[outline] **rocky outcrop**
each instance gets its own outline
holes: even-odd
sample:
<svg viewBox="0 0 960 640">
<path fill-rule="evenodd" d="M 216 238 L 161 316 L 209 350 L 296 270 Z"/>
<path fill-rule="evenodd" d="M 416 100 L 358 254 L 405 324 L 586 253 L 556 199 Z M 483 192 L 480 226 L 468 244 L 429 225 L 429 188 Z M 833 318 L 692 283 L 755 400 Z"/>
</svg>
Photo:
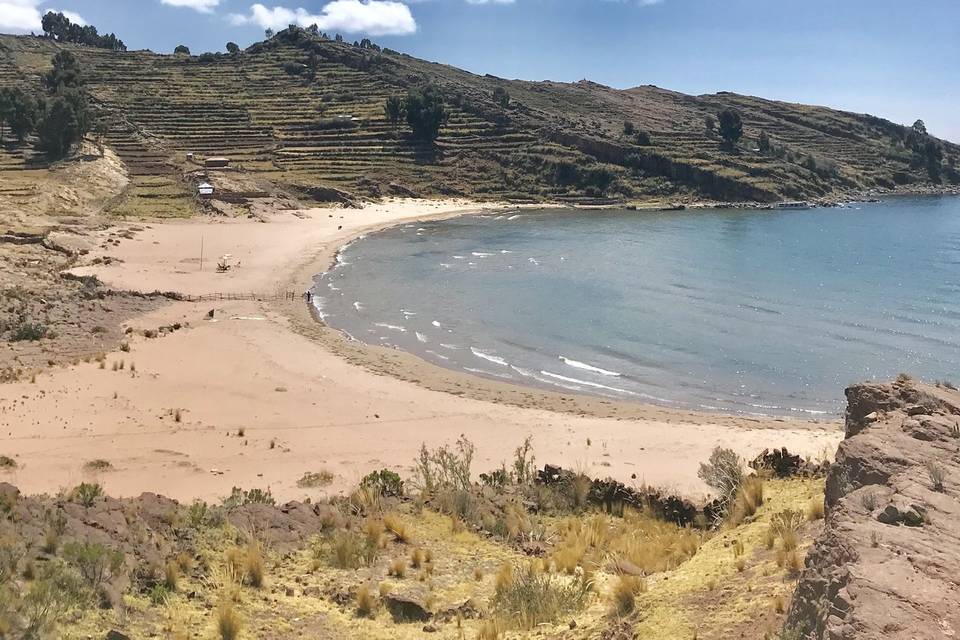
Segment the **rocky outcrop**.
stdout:
<svg viewBox="0 0 960 640">
<path fill-rule="evenodd" d="M 924 385 L 902 376 L 892 384 L 861 384 L 847 388 L 846 437 L 828 474 L 825 499 L 827 511 L 825 529 L 811 549 L 792 604 L 783 637 L 838 640 L 855 638 L 892 640 L 960 638 L 960 393 L 948 386 Z"/>
</svg>

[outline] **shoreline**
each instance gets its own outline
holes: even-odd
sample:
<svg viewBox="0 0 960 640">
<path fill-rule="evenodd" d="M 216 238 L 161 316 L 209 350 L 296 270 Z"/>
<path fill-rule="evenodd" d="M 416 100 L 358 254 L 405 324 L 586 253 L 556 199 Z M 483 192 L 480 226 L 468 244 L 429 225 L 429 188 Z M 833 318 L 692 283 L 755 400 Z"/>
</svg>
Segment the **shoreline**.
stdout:
<svg viewBox="0 0 960 640">
<path fill-rule="evenodd" d="M 467 436 L 475 445 L 474 474 L 499 467 L 529 435 L 538 460 L 637 485 L 644 483 L 696 499 L 708 493 L 696 470 L 715 446 L 729 447 L 750 459 L 766 448 L 784 447 L 808 457 L 830 455 L 843 436 L 840 424 L 716 415 L 528 389 L 443 369 L 399 350 L 365 346 L 316 321 L 305 299 L 174 301 L 124 323 L 127 345 L 94 361 L 47 369 L 31 380 L 6 384 L 0 402 L 0 454 L 14 458 L 18 469 L 0 472 L 0 482 L 11 482 L 27 493 L 55 493 L 84 481 L 98 481 L 110 495 L 129 497 L 152 491 L 183 501 L 221 499 L 234 487 L 270 489 L 279 501 L 350 492 L 367 472 L 388 467 L 407 477 L 421 444 L 433 448 Z M 351 237 L 416 219 L 447 217 L 493 206 L 468 202 L 400 200 L 356 210 L 318 209 L 278 213 L 265 220 L 205 220 L 128 224 L 97 232 L 104 242 L 71 272 L 99 277 L 109 288 L 141 292 L 178 291 L 186 295 L 305 290 Z M 332 473 L 332 484 L 319 488 L 299 487 L 301 476 L 322 470 Z M 211 265 L 220 258 L 232 266 L 224 272 L 198 264 L 201 237 Z M 103 458 L 110 465 L 93 471 L 87 463 Z"/>
</svg>

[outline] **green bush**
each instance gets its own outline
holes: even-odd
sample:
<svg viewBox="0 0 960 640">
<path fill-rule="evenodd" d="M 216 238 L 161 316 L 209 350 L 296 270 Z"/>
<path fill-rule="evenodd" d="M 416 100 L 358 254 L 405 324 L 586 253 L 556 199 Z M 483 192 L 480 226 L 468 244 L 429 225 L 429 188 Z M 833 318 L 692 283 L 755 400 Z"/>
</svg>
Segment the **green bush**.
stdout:
<svg viewBox="0 0 960 640">
<path fill-rule="evenodd" d="M 384 496 L 397 497 L 402 497 L 404 493 L 404 484 L 399 475 L 394 472 L 387 469 L 373 472 L 364 477 L 359 485 L 363 488 L 374 489 Z"/>
<path fill-rule="evenodd" d="M 99 543 L 85 543 L 71 542 L 63 546 L 63 557 L 68 563 L 75 567 L 89 587 L 95 590 L 102 584 L 111 580 L 122 568 L 124 557 L 122 553 Z"/>
<path fill-rule="evenodd" d="M 93 505 L 97 498 L 103 495 L 103 491 L 102 486 L 96 483 L 81 483 L 72 491 L 72 500 L 80 504 L 85 507 L 89 507 Z"/>
<path fill-rule="evenodd" d="M 229 510 L 238 507 L 250 504 L 259 504 L 276 505 L 275 500 L 270 490 L 264 490 L 257 488 L 245 491 L 237 487 L 233 487 L 230 496 L 223 501 L 223 507 Z"/>
<path fill-rule="evenodd" d="M 48 330 L 45 325 L 38 323 L 24 322 L 15 328 L 11 336 L 11 341 L 37 341 L 47 336 Z"/>
</svg>

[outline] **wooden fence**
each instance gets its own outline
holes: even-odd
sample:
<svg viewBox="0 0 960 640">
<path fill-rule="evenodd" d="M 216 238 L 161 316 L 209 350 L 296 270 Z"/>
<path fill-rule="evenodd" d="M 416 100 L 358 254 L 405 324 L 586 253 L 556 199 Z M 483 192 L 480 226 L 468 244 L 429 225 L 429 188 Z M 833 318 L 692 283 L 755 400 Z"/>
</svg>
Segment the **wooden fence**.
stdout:
<svg viewBox="0 0 960 640">
<path fill-rule="evenodd" d="M 199 295 L 179 294 L 181 293 L 173 294 L 167 296 L 178 300 L 192 302 L 231 301 L 241 301 L 245 300 L 260 301 L 293 300 L 302 299 L 305 294 L 292 291 L 282 291 L 284 292 L 264 293 L 215 293 Z"/>
</svg>

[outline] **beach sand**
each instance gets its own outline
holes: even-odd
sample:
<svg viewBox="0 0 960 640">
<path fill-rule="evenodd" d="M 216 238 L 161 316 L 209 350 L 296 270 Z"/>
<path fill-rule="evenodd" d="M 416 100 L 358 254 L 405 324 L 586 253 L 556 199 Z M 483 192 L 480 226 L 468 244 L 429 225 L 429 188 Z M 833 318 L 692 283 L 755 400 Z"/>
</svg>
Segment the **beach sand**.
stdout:
<svg viewBox="0 0 960 640">
<path fill-rule="evenodd" d="M 234 486 L 268 488 L 280 499 L 299 499 L 349 491 L 368 471 L 387 467 L 406 475 L 422 442 L 432 447 L 467 436 L 476 446 L 474 473 L 498 467 L 528 435 L 532 437 L 538 463 L 558 464 L 630 483 L 656 485 L 696 497 L 707 491 L 695 474 L 714 446 L 728 446 L 751 458 L 764 448 L 781 447 L 815 457 L 834 450 L 842 437 L 840 424 L 702 414 L 547 392 L 488 381 L 437 367 L 408 354 L 353 342 L 315 320 L 299 295 L 310 286 L 313 274 L 326 270 L 340 245 L 357 235 L 403 221 L 458 214 L 481 206 L 466 202 L 398 200 L 358 209 L 321 209 L 281 213 L 263 220 L 206 220 L 123 226 L 134 236 L 90 253 L 76 274 L 95 275 L 112 288 L 141 292 L 170 291 L 196 296 L 214 294 L 258 294 L 263 300 L 171 302 L 129 322 L 129 350 L 106 354 L 103 369 L 97 361 L 48 370 L 31 381 L 0 386 L 0 453 L 15 458 L 19 468 L 0 476 L 28 493 L 54 492 L 94 478 L 116 497 L 154 491 L 180 500 L 221 498 Z M 328 488 L 302 489 L 296 483 L 305 473 L 325 470 L 335 477 Z M 84 465 L 95 458 L 109 460 L 113 470 L 90 472 Z M 176 323 L 185 327 L 150 339 L 143 332 Z M 231 270 L 218 274 L 216 264 L 225 255 Z M 277 292 L 293 292 L 294 300 L 273 299 Z"/>
</svg>

